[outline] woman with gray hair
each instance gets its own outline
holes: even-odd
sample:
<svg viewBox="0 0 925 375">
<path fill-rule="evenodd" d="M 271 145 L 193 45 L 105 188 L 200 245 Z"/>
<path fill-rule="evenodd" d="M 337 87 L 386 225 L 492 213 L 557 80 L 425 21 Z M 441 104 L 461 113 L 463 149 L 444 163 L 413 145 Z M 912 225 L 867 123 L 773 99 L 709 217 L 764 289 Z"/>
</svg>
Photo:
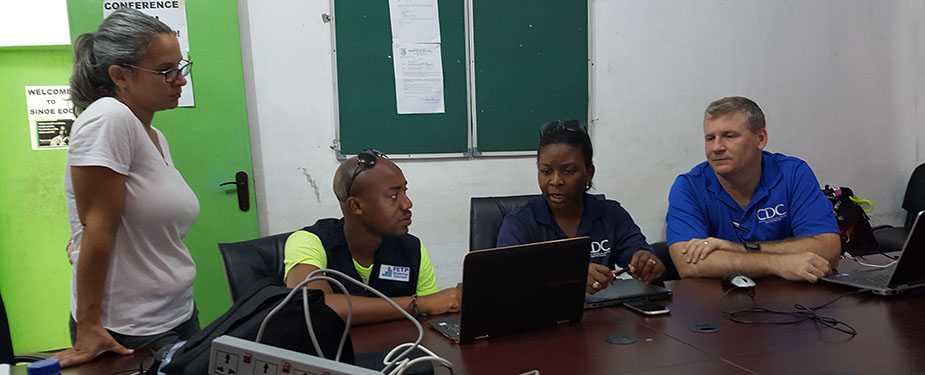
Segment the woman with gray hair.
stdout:
<svg viewBox="0 0 925 375">
<path fill-rule="evenodd" d="M 182 239 L 199 212 L 198 199 L 174 166 L 166 139 L 151 123 L 156 112 L 176 107 L 192 63 L 182 58 L 176 34 L 165 24 L 136 10 L 120 9 L 105 19 L 96 32 L 83 34 L 76 40 L 71 96 L 78 117 L 72 128 L 65 175 L 65 184 L 71 228 L 70 261 L 74 264 L 70 328 L 73 347 L 56 355 L 64 367 L 87 362 L 106 351 L 129 355 L 133 349 L 158 347 L 190 336 L 200 328 L 191 290 L 196 267 Z"/>
</svg>

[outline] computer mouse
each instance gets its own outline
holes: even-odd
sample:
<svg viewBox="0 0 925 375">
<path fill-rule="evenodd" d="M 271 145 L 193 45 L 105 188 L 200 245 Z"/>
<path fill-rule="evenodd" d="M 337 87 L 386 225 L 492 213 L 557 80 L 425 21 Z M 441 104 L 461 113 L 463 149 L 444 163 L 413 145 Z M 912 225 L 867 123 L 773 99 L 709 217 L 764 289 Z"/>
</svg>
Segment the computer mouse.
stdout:
<svg viewBox="0 0 925 375">
<path fill-rule="evenodd" d="M 725 277 L 723 281 L 724 289 L 734 288 L 749 289 L 753 288 L 757 285 L 750 277 L 740 274 L 732 274 Z"/>
</svg>

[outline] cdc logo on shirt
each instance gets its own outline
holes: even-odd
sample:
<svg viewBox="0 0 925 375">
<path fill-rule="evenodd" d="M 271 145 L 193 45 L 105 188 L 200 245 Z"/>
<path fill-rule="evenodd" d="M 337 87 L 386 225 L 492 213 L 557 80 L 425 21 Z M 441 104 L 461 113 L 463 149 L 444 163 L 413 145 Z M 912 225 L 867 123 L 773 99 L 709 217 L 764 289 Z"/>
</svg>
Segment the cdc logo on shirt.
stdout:
<svg viewBox="0 0 925 375">
<path fill-rule="evenodd" d="M 758 209 L 756 212 L 756 216 L 760 222 L 766 224 L 778 222 L 787 216 L 787 212 L 784 204 L 776 204 L 778 205 Z"/>
<path fill-rule="evenodd" d="M 610 246 L 608 245 L 609 239 L 605 239 L 600 241 L 591 241 L 591 248 L 590 257 L 592 258 L 605 257 L 609 255 L 611 250 Z"/>
</svg>

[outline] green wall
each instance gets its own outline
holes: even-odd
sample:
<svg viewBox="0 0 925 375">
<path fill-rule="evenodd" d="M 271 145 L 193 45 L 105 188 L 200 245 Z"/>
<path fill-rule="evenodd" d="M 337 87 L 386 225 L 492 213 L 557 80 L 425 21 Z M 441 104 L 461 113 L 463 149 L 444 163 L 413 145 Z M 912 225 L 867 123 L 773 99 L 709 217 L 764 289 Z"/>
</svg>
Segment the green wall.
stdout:
<svg viewBox="0 0 925 375">
<path fill-rule="evenodd" d="M 67 323 L 70 299 L 70 282 L 71 268 L 66 257 L 65 247 L 69 236 L 69 230 L 63 184 L 64 167 L 66 156 L 66 150 L 32 151 L 30 142 L 24 85 L 67 85 L 71 66 L 71 50 L 68 46 L 41 48 L 0 48 L 0 157 L 2 168 L 0 175 L 0 272 L 0 286 L 8 316 L 15 352 L 21 353 L 69 346 Z"/>
</svg>

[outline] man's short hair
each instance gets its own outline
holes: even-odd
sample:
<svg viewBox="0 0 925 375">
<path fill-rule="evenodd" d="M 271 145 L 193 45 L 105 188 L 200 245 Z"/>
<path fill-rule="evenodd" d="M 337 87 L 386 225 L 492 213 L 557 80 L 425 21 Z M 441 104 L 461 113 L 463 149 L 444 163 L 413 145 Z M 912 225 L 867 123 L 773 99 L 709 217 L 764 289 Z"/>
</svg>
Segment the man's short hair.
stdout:
<svg viewBox="0 0 925 375">
<path fill-rule="evenodd" d="M 749 129 L 754 132 L 759 131 L 766 128 L 766 121 L 763 112 L 755 102 L 747 98 L 739 96 L 733 96 L 719 99 L 712 102 L 708 105 L 705 111 L 705 115 L 707 119 L 713 119 L 736 113 L 744 113 L 746 116 L 746 121 Z"/>
</svg>

